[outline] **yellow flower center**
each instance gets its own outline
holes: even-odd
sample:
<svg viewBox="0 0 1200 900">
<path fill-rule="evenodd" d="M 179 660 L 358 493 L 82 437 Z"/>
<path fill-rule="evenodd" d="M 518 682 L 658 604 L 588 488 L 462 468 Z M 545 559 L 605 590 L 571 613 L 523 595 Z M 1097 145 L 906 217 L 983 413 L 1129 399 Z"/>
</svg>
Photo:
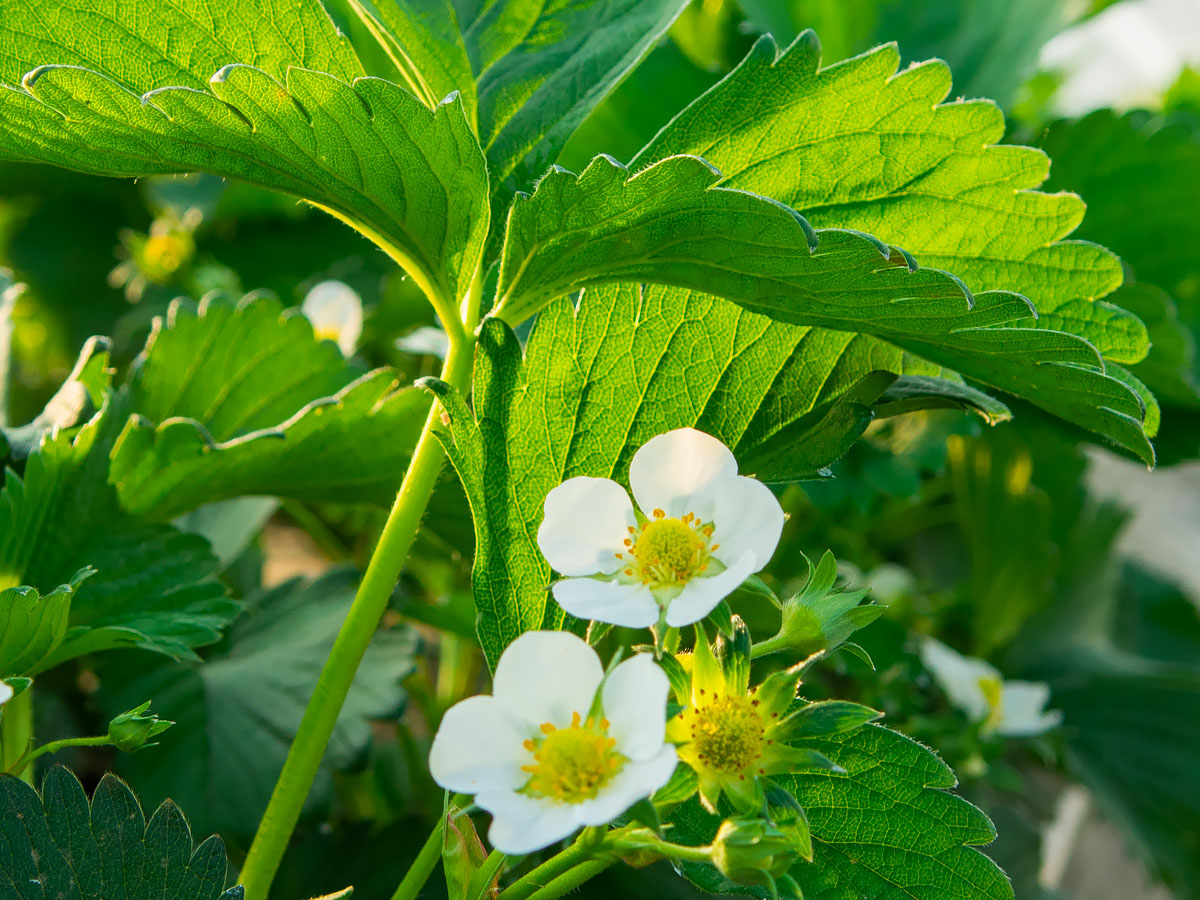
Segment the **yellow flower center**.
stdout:
<svg viewBox="0 0 1200 900">
<path fill-rule="evenodd" d="M 149 237 L 143 246 L 142 253 L 142 260 L 144 267 L 156 275 L 169 275 L 175 272 L 185 260 L 189 252 L 188 243 L 175 234 L 158 234 Z"/>
<path fill-rule="evenodd" d="M 314 326 L 314 336 L 317 341 L 329 340 L 338 343 L 340 336 L 340 329 L 334 326 Z"/>
<path fill-rule="evenodd" d="M 626 563 L 624 574 L 652 587 L 681 586 L 708 568 L 710 553 L 720 545 L 708 545 L 714 530 L 712 524 L 703 524 L 695 514 L 689 513 L 680 518 L 667 518 L 662 509 L 655 509 L 652 517 L 636 528 L 629 527 L 630 536 L 625 540 L 626 552 L 616 555 Z"/>
<path fill-rule="evenodd" d="M 1003 684 L 1001 679 L 993 676 L 979 678 L 978 684 L 989 706 L 989 713 L 983 726 L 985 731 L 993 730 L 999 726 L 1003 719 Z"/>
<path fill-rule="evenodd" d="M 578 803 L 595 797 L 600 789 L 623 767 L 628 758 L 615 751 L 615 739 L 608 736 L 609 723 L 606 719 L 581 721 L 580 714 L 574 713 L 570 727 L 560 728 L 548 722 L 539 727 L 544 738 L 525 741 L 525 747 L 533 753 L 535 762 L 521 768 L 532 776 L 524 789 L 527 793 L 570 803 Z"/>
<path fill-rule="evenodd" d="M 733 696 L 716 697 L 711 703 L 687 709 L 684 714 L 684 722 L 689 728 L 692 746 L 688 750 L 688 755 L 694 756 L 701 766 L 732 774 L 745 772 L 761 757 L 764 746 L 766 728 L 755 701 L 745 695 Z"/>
</svg>

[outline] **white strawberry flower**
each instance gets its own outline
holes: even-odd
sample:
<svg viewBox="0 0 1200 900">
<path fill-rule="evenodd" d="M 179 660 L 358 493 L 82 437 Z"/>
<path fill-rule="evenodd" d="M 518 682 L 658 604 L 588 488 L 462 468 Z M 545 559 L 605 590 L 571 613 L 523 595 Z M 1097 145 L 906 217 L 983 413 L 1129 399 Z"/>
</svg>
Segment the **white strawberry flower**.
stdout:
<svg viewBox="0 0 1200 900">
<path fill-rule="evenodd" d="M 319 283 L 310 290 L 303 301 L 301 310 L 313 326 L 315 337 L 319 340 L 330 340 L 337 344 L 344 356 L 348 358 L 354 353 L 363 328 L 363 310 L 361 298 L 349 285 L 337 280 L 327 280 Z"/>
<path fill-rule="evenodd" d="M 503 652 L 495 670 L 492 695 L 473 696 L 453 706 L 444 716 L 430 751 L 430 767 L 434 780 L 446 789 L 475 795 L 476 804 L 493 815 L 488 841 L 500 852 L 513 855 L 531 853 L 563 839 L 581 827 L 607 824 L 666 783 L 676 767 L 676 748 L 665 742 L 666 707 L 669 685 L 667 677 L 649 655 L 639 654 L 617 665 L 607 677 L 595 651 L 580 638 L 567 632 L 526 632 Z"/>
<path fill-rule="evenodd" d="M 0 707 L 14 696 L 14 689 L 4 681 L 0 681 Z"/>
<path fill-rule="evenodd" d="M 657 435 L 640 448 L 631 461 L 629 479 L 637 510 L 622 486 L 608 479 L 581 476 L 569 479 L 549 492 L 537 538 L 540 550 L 551 566 L 565 577 L 553 585 L 554 598 L 565 611 L 579 617 L 634 628 L 649 627 L 664 619 L 669 626 L 683 626 L 704 618 L 748 577 L 762 569 L 774 554 L 786 516 L 772 491 L 756 479 L 738 475 L 737 462 L 731 451 L 717 439 L 690 427 Z"/>
<path fill-rule="evenodd" d="M 1050 688 L 1045 683 L 1011 680 L 1005 681 L 999 671 L 983 660 L 964 656 L 937 640 L 926 638 L 921 645 L 921 661 L 933 675 L 952 703 L 966 714 L 972 722 L 982 723 L 983 733 L 1012 737 L 1030 737 L 1042 734 L 1061 724 L 1062 714 L 1058 711 L 1046 711 L 1045 707 L 1050 698 Z"/>
</svg>

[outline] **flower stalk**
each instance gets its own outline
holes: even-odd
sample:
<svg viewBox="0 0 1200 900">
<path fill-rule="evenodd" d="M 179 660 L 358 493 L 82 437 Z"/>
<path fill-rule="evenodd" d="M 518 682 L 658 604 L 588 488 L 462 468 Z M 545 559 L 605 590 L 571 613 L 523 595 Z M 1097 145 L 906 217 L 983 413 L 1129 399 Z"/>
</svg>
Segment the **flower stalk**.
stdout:
<svg viewBox="0 0 1200 900">
<path fill-rule="evenodd" d="M 246 859 L 240 878 L 247 900 L 265 900 L 292 835 L 361 660 L 378 627 L 416 535 L 423 514 L 431 496 L 446 454 L 433 431 L 440 424 L 440 405 L 433 403 L 394 503 L 353 602 L 320 675 Z M 441 373 L 442 380 L 464 393 L 469 385 L 475 340 L 473 334 L 456 318 L 442 321 L 449 337 L 449 349 Z M 446 308 L 445 303 L 434 303 L 441 314 Z"/>
</svg>

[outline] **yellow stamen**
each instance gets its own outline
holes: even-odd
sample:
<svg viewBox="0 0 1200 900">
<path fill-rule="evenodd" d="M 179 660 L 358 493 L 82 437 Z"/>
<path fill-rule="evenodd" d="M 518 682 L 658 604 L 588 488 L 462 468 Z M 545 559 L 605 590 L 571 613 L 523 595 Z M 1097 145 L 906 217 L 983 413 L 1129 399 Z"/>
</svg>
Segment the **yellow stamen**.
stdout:
<svg viewBox="0 0 1200 900">
<path fill-rule="evenodd" d="M 598 724 L 591 716 L 583 722 L 579 713 L 573 713 L 570 726 L 561 729 L 548 722 L 540 726 L 540 731 L 547 736 L 542 741 L 526 740 L 525 747 L 533 753 L 533 762 L 520 767 L 531 776 L 523 790 L 530 795 L 571 803 L 577 803 L 595 797 L 601 788 L 629 761 L 615 750 L 616 740 L 607 734 L 608 721 L 602 718 Z"/>
</svg>

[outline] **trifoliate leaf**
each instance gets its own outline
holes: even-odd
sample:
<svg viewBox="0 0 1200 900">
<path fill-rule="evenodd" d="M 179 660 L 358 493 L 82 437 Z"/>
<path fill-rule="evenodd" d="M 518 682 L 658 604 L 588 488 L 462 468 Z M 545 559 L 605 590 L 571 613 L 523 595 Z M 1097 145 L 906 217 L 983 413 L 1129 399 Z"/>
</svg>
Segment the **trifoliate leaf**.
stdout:
<svg viewBox="0 0 1200 900">
<path fill-rule="evenodd" d="M 352 225 L 390 253 L 431 295 L 453 304 L 466 294 L 480 260 L 488 219 L 486 163 L 458 99 L 430 110 L 408 91 L 381 79 L 362 77 L 361 65 L 316 0 L 304 0 L 276 10 L 275 5 L 241 4 L 231 8 L 217 0 L 206 0 L 166 10 L 152 0 L 110 1 L 80 9 L 72 0 L 56 0 L 33 7 L 7 0 L 0 7 L 0 84 L 13 85 L 0 90 L 0 158 L 45 163 L 100 175 L 137 176 L 156 173 L 205 172 L 250 181 L 304 198 Z"/>
<path fill-rule="evenodd" d="M 145 660 L 128 655 L 103 661 L 99 702 L 110 715 L 148 696 L 153 698 L 156 713 L 179 724 L 157 738 L 154 766 L 137 759 L 120 760 L 121 770 L 141 796 L 154 799 L 171 797 L 184 804 L 200 829 L 218 831 L 231 839 L 247 837 L 265 808 L 320 671 L 356 590 L 357 574 L 344 568 L 312 581 L 293 580 L 246 600 L 246 610 L 203 662 L 169 663 L 148 667 Z M 310 812 L 328 805 L 333 772 L 351 765 L 371 740 L 370 719 L 398 714 L 404 700 L 398 683 L 411 671 L 415 644 L 411 633 L 398 629 L 381 631 L 368 651 L 341 714 L 309 807 Z"/>
<path fill-rule="evenodd" d="M 72 595 L 78 586 L 93 572 L 89 569 L 83 569 L 69 582 L 42 596 L 32 587 L 19 587 L 0 590 L 0 676 L 37 674 L 40 665 L 61 643 L 67 631 Z"/>
<path fill-rule="evenodd" d="M 16 898 L 69 897 L 81 900 L 108 900 L 115 897 L 142 900 L 241 900 L 241 887 L 223 893 L 227 870 L 226 853 L 220 838 L 214 836 L 193 849 L 192 833 L 182 812 L 171 800 L 162 804 L 147 823 L 137 798 L 119 778 L 107 774 L 98 785 L 90 803 L 78 779 L 64 767 L 55 767 L 46 775 L 40 797 L 33 788 L 11 775 L 0 775 L 0 896 Z"/>
<path fill-rule="evenodd" d="M 550 4 L 513 0 L 483 3 L 474 17 L 460 19 L 467 49 L 478 77 L 479 135 L 486 152 L 494 189 L 504 205 L 514 189 L 527 188 L 552 160 L 586 116 L 642 58 L 686 5 L 685 0 L 614 0 L 602 3 L 580 0 Z"/>
<path fill-rule="evenodd" d="M 797 862 L 788 872 L 802 888 L 805 900 L 963 900 L 1009 900 L 1014 893 L 1002 870 L 974 847 L 992 842 L 996 831 L 982 811 L 948 790 L 957 785 L 955 775 L 932 751 L 897 733 L 876 725 L 867 725 L 846 734 L 804 742 L 836 762 L 845 772 L 818 770 L 774 778 L 805 808 L 811 827 L 813 860 Z M 721 820 L 692 800 L 680 807 L 673 816 L 675 841 L 700 844 L 713 839 Z M 734 885 L 706 865 L 683 864 L 685 876 L 706 891 L 769 896 L 761 889 Z"/>
<path fill-rule="evenodd" d="M 172 527 L 134 520 L 120 509 L 114 490 L 106 483 L 109 453 L 119 417 L 109 404 L 75 434 L 65 432 L 46 437 L 38 450 L 28 458 L 22 477 L 9 470 L 0 500 L 0 587 L 28 585 L 45 594 L 89 565 L 98 571 L 77 589 L 71 601 L 69 627 L 62 642 L 38 664 L 42 669 L 79 655 L 124 646 L 136 646 L 177 657 L 191 656 L 192 648 L 216 641 L 223 626 L 236 614 L 237 605 L 225 597 L 225 589 L 215 578 L 216 563 L 205 540 L 182 533 Z"/>
<path fill-rule="evenodd" d="M 821 70 L 816 38 L 807 32 L 781 55 L 769 37 L 762 38 L 740 66 L 668 124 L 630 166 L 634 171 L 681 154 L 699 155 L 722 172 L 715 186 L 751 191 L 780 201 L 805 217 L 820 235 L 827 229 L 857 230 L 912 253 L 924 265 L 953 271 L 980 300 L 974 321 L 981 324 L 996 301 L 987 299 L 993 291 L 1015 291 L 1029 298 L 1039 310 L 1037 322 L 1008 315 L 982 330 L 947 333 L 937 326 L 970 325 L 961 302 L 925 303 L 930 318 L 895 340 L 910 350 L 983 383 L 1027 397 L 1058 416 L 1109 437 L 1149 460 L 1152 454 L 1143 427 L 1142 399 L 1119 379 L 1107 376 L 1089 343 L 1108 361 L 1134 364 L 1147 354 L 1146 328 L 1132 314 L 1097 299 L 1113 291 L 1123 280 L 1119 260 L 1099 246 L 1066 238 L 1083 218 L 1084 206 L 1077 196 L 1037 192 L 1050 166 L 1041 151 L 995 144 L 1004 136 L 1004 115 L 989 101 L 943 103 L 951 84 L 949 69 L 936 60 L 897 73 L 898 52 L 887 46 Z M 771 311 L 795 321 L 808 310 L 798 302 Z"/>
<path fill-rule="evenodd" d="M 717 298 L 673 288 L 620 285 L 585 290 L 577 311 L 567 300 L 552 304 L 542 312 L 523 353 L 514 335 L 495 319 L 485 324 L 477 360 L 473 413 L 462 406 L 452 410 L 452 456 L 471 502 L 476 528 L 474 583 L 480 637 L 491 661 L 520 632 L 563 621 L 546 590 L 552 575 L 533 541 L 547 492 L 565 478 L 583 474 L 624 478 L 632 454 L 649 438 L 676 427 L 697 426 L 732 446 L 744 471 L 768 480 L 815 477 L 844 451 L 872 418 L 870 406 L 899 370 L 938 374 L 936 370 L 870 337 L 776 323 Z"/>
<path fill-rule="evenodd" d="M 278 301 L 250 295 L 237 305 L 209 297 L 197 308 L 177 300 L 164 321 L 158 322 L 127 386 L 129 408 L 133 413 L 113 448 L 110 479 L 127 511 L 162 520 L 209 502 L 244 495 L 275 495 L 301 499 L 390 504 L 429 407 L 428 397 L 413 389 L 399 389 L 395 371 L 381 368 L 370 373 L 346 364 L 334 343 L 314 340 L 312 326 L 296 309 L 285 311 Z"/>
</svg>

